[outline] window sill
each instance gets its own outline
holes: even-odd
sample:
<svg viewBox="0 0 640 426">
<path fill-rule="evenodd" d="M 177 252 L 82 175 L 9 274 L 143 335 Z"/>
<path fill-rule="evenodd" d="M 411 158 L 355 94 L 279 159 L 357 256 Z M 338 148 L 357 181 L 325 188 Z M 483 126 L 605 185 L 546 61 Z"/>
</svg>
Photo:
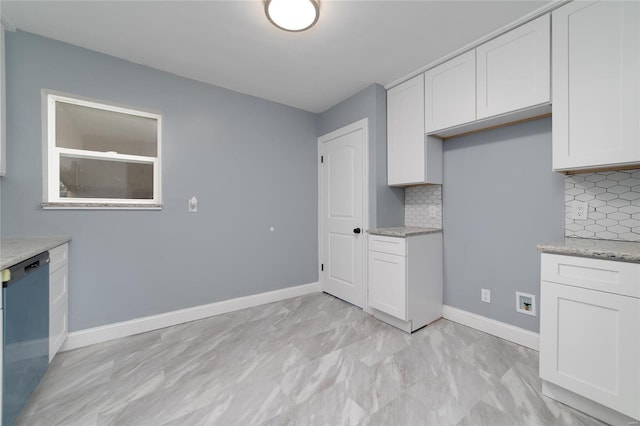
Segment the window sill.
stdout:
<svg viewBox="0 0 640 426">
<path fill-rule="evenodd" d="M 42 202 L 41 207 L 45 210 L 54 210 L 58 209 L 73 210 L 71 209 L 80 210 L 162 210 L 162 204 L 141 204 L 119 203 L 75 203 L 53 202 Z"/>
</svg>

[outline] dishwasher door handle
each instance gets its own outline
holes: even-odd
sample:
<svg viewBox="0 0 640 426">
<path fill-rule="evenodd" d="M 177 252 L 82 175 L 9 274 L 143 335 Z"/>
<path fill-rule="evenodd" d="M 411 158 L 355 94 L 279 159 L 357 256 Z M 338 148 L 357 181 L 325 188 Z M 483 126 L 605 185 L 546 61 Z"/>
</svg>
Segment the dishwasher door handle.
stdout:
<svg viewBox="0 0 640 426">
<path fill-rule="evenodd" d="M 28 273 L 36 269 L 40 266 L 40 260 L 38 260 L 34 262 L 25 266 L 24 269 L 25 273 Z"/>
</svg>

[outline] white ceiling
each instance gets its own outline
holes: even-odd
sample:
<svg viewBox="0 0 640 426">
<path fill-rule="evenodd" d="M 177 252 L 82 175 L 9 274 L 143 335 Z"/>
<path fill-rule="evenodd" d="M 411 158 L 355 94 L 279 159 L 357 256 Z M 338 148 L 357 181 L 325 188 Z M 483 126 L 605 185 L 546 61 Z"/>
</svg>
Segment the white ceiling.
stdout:
<svg viewBox="0 0 640 426">
<path fill-rule="evenodd" d="M 539 8 L 549 1 L 508 0 L 496 1 L 419 1 L 321 0 L 321 15 L 316 27 L 302 33 L 289 33 L 277 29 L 267 22 L 261 0 L 205 1 L 3 1 L 2 12 L 17 28 L 180 75 L 317 113 L 326 109 L 373 83 L 388 84 Z"/>
</svg>

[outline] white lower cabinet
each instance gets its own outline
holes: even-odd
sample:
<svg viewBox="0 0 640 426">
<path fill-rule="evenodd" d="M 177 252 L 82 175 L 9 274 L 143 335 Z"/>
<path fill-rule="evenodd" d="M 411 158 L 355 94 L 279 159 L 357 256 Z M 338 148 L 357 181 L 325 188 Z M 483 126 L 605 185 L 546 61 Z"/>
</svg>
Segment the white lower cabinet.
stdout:
<svg viewBox="0 0 640 426">
<path fill-rule="evenodd" d="M 540 353 L 540 377 L 553 385 L 553 393 L 548 395 L 608 422 L 640 420 L 640 299 L 636 295 L 640 281 L 640 264 L 635 264 L 548 254 L 542 254 Z M 570 391 L 563 395 L 562 390 Z"/>
<path fill-rule="evenodd" d="M 433 233 L 403 238 L 373 235 L 369 235 L 368 290 L 368 303 L 375 317 L 407 332 L 412 332 L 442 317 L 443 256 L 442 233 Z"/>
<path fill-rule="evenodd" d="M 64 342 L 68 334 L 68 244 L 64 244 L 49 251 L 50 259 L 49 286 L 49 350 L 49 363 L 51 361 Z"/>
</svg>

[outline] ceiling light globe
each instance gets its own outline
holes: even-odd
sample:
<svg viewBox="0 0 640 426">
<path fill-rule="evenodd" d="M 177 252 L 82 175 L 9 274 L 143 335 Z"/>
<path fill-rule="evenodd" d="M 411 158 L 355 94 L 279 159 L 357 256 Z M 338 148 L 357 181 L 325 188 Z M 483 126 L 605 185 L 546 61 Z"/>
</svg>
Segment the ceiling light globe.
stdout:
<svg viewBox="0 0 640 426">
<path fill-rule="evenodd" d="M 265 0 L 265 12 L 268 18 L 273 24 L 279 28 L 287 31 L 296 32 L 307 30 L 317 22 L 319 15 L 319 7 L 318 0 Z"/>
</svg>

